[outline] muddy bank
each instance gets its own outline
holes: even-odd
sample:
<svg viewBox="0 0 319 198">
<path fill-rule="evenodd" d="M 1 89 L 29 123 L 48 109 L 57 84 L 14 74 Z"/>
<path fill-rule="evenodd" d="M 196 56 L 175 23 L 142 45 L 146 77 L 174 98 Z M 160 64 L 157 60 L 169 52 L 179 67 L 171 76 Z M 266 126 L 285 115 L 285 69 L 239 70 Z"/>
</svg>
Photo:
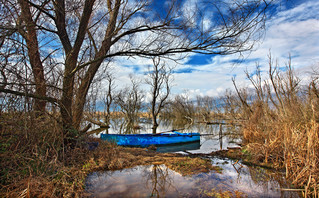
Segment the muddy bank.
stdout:
<svg viewBox="0 0 319 198">
<path fill-rule="evenodd" d="M 177 153 L 161 153 L 154 151 L 154 148 L 136 148 L 122 147 L 110 144 L 105 143 L 100 145 L 98 149 L 94 153 L 94 157 L 91 161 L 91 165 L 92 170 L 100 171 L 103 170 L 118 170 L 127 168 L 131 168 L 140 165 L 160 165 L 164 164 L 171 169 L 183 175 L 187 175 L 214 170 L 218 171 L 218 167 L 213 167 L 209 160 L 204 158 L 199 155 L 194 155 L 190 156 Z"/>
</svg>

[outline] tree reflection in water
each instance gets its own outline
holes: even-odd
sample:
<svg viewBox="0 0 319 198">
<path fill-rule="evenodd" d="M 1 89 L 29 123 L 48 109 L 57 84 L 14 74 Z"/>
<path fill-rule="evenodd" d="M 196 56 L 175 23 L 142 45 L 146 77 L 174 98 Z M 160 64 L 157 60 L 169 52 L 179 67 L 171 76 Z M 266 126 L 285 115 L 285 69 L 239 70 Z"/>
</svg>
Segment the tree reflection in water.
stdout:
<svg viewBox="0 0 319 198">
<path fill-rule="evenodd" d="M 283 188 L 289 188 L 289 186 L 280 172 L 273 171 L 252 166 L 241 165 L 240 161 L 236 163 L 233 160 L 215 157 L 211 159 L 212 165 L 222 167 L 222 174 L 212 171 L 208 173 L 204 173 L 184 176 L 179 173 L 172 170 L 162 164 L 139 166 L 133 168 L 115 171 L 109 171 L 90 174 L 87 179 L 86 186 L 86 191 L 94 197 L 194 197 L 216 197 L 218 193 L 228 192 L 232 193 L 237 192 L 242 192 L 249 197 L 300 197 L 296 192 L 280 191 Z M 203 134 L 212 134 L 202 136 L 199 144 L 199 149 L 189 151 L 193 153 L 208 153 L 218 150 L 237 145 L 238 136 L 233 133 L 236 129 L 227 125 L 211 125 L 195 124 L 182 132 L 199 132 Z M 166 122 L 162 121 L 159 127 L 161 131 L 167 130 L 180 127 L 172 124 L 171 122 Z M 119 132 L 116 127 L 112 126 L 113 122 L 110 129 L 112 133 Z M 149 128 L 147 121 L 143 126 L 142 132 Z"/>
<path fill-rule="evenodd" d="M 144 171 L 146 180 L 146 185 L 148 189 L 151 189 L 151 193 L 150 197 L 165 197 L 167 189 L 171 188 L 175 188 L 173 186 L 173 181 L 170 177 L 169 172 L 167 167 L 163 165 L 153 165 L 150 172 L 146 171 Z"/>
<path fill-rule="evenodd" d="M 133 168 L 115 171 L 97 172 L 88 176 L 86 183 L 86 191 L 94 197 L 129 197 L 133 198 L 142 197 L 208 197 L 220 195 L 227 193 L 235 196 L 236 192 L 248 197 L 300 197 L 296 192 L 280 191 L 281 188 L 288 188 L 284 178 L 279 172 L 275 172 L 256 167 L 242 166 L 241 168 L 239 163 L 234 165 L 234 161 L 227 159 L 223 159 L 213 158 L 212 163 L 219 166 L 223 169 L 222 173 L 213 172 L 184 176 L 170 169 L 164 165 L 156 165 L 138 166 Z"/>
</svg>

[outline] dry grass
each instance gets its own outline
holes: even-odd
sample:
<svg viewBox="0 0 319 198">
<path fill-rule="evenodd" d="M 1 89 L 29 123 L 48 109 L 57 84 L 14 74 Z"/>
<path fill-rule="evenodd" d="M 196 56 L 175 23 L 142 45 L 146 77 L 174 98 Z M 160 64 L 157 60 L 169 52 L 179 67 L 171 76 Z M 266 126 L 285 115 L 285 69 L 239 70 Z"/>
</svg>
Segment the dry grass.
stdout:
<svg viewBox="0 0 319 198">
<path fill-rule="evenodd" d="M 248 196 L 244 193 L 239 191 L 230 192 L 232 191 L 224 191 L 213 189 L 209 190 L 211 191 L 204 191 L 204 194 L 209 197 L 226 198 L 239 198 L 246 197 Z"/>
<path fill-rule="evenodd" d="M 183 175 L 194 174 L 200 172 L 207 172 L 213 168 L 210 162 L 206 160 L 197 158 L 191 158 L 176 154 L 162 154 L 140 148 L 131 148 L 119 147 L 113 144 L 108 144 L 96 139 L 83 138 L 77 141 L 77 147 L 72 150 L 65 151 L 63 147 L 63 141 L 61 137 L 61 130 L 58 123 L 54 118 L 45 116 L 41 117 L 37 117 L 33 114 L 17 113 L 2 113 L 0 127 L 1 131 L 0 148 L 1 166 L 0 173 L 0 197 L 85 197 L 85 179 L 88 173 L 99 170 L 116 170 L 133 167 L 139 165 L 164 164 L 174 170 L 179 172 Z M 98 148 L 93 151 L 88 150 L 87 141 L 100 141 Z"/>
<path fill-rule="evenodd" d="M 99 164 L 98 169 L 109 170 L 116 170 L 121 169 L 128 168 L 140 165 L 158 165 L 165 164 L 169 168 L 183 175 L 188 175 L 197 174 L 203 172 L 208 172 L 212 170 L 218 170 L 218 168 L 212 166 L 210 160 L 194 157 L 190 157 L 178 154 L 170 153 L 158 153 L 147 149 L 137 148 L 130 148 L 114 146 L 109 146 L 111 145 L 107 144 L 103 146 L 107 146 L 109 148 L 99 148 L 95 154 L 99 157 L 95 161 Z M 105 156 L 112 152 L 105 152 L 105 151 L 113 150 L 113 156 Z M 108 160 L 106 163 L 106 157 Z"/>
<path fill-rule="evenodd" d="M 252 111 L 245 117 L 247 121 L 243 123 L 243 137 L 247 151 L 258 161 L 262 163 L 271 164 L 277 168 L 282 168 L 286 170 L 286 176 L 295 186 L 304 188 L 304 196 L 313 197 L 319 197 L 319 103 L 318 78 L 314 78 L 306 90 L 299 85 L 299 80 L 295 75 L 290 65 L 288 65 L 286 73 L 282 73 L 270 66 L 269 79 L 264 81 L 258 80 L 255 79 L 261 79 L 259 75 L 254 79 L 251 77 L 250 79 L 255 88 L 255 97 L 245 107 Z"/>
<path fill-rule="evenodd" d="M 255 156 L 261 162 L 268 163 L 272 163 L 275 168 L 284 168 L 286 172 L 286 177 L 290 179 L 294 185 L 304 187 L 305 191 L 305 195 L 318 197 L 319 189 L 319 132 L 319 124 L 313 121 L 304 125 L 288 122 L 279 121 L 277 122 L 268 123 L 268 127 L 264 125 L 261 131 L 258 125 L 248 124 L 244 129 L 244 135 L 247 142 L 246 146 L 247 150 Z"/>
<path fill-rule="evenodd" d="M 1 134 L 0 144 L 1 170 L 0 178 L 1 184 L 0 197 L 60 197 L 76 191 L 75 188 L 80 188 L 74 183 L 78 183 L 83 179 L 83 175 L 72 178 L 78 168 L 74 165 L 77 161 L 81 162 L 87 154 L 87 150 L 80 146 L 77 151 L 64 152 L 62 134 L 57 121 L 53 117 L 45 116 L 37 116 L 31 113 L 12 112 L 1 114 L 0 132 Z"/>
</svg>

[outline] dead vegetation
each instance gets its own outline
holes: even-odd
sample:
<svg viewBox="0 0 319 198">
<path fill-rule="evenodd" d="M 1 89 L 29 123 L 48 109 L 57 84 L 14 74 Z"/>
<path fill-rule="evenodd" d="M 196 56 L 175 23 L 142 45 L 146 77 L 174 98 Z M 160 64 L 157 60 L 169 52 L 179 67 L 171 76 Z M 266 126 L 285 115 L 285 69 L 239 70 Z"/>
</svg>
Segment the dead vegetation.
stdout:
<svg viewBox="0 0 319 198">
<path fill-rule="evenodd" d="M 278 65 L 274 66 L 270 56 L 268 76 L 267 80 L 262 80 L 261 72 L 258 66 L 254 76 L 246 72 L 247 76 L 254 88 L 251 97 L 247 97 L 248 89 L 237 89 L 238 99 L 240 106 L 237 113 L 244 120 L 242 129 L 245 146 L 245 151 L 251 155 L 259 162 L 272 165 L 277 168 L 284 168 L 286 171 L 286 177 L 296 186 L 304 188 L 304 196 L 314 197 L 319 196 L 319 120 L 319 88 L 318 73 L 314 73 L 313 77 L 308 86 L 303 86 L 300 79 L 296 76 L 289 60 L 284 72 L 280 70 Z"/>
<path fill-rule="evenodd" d="M 176 154 L 162 154 L 148 149 L 119 147 L 113 144 L 108 144 L 104 142 L 99 142 L 99 146 L 94 150 L 90 150 L 87 142 L 100 140 L 94 139 L 84 138 L 77 140 L 77 148 L 69 149 L 64 148 L 61 129 L 59 128 L 58 121 L 52 117 L 47 116 L 37 117 L 31 113 L 11 112 L 13 113 L 2 113 L 0 127 L 1 131 L 0 148 L 1 165 L 0 184 L 0 197 L 80 197 L 87 196 L 84 191 L 85 185 L 85 178 L 89 172 L 101 170 L 118 170 L 133 167 L 139 165 L 164 164 L 168 167 L 183 175 L 195 174 L 201 172 L 207 172 L 214 169 L 209 160 L 188 157 Z"/>
</svg>

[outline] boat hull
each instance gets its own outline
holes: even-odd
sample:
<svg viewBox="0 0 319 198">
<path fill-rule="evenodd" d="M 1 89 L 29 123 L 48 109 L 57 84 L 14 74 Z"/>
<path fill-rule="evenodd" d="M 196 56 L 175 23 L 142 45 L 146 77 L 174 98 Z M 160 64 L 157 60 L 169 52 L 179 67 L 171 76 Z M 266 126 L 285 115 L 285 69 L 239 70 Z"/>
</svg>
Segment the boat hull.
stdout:
<svg viewBox="0 0 319 198">
<path fill-rule="evenodd" d="M 176 133 L 172 133 L 150 134 L 101 134 L 101 139 L 104 140 L 117 143 L 117 145 L 124 146 L 131 146 L 146 147 L 152 145 L 160 145 L 179 144 L 191 142 L 195 142 L 200 140 L 200 134 L 198 133 L 178 133 L 174 132 Z"/>
</svg>

